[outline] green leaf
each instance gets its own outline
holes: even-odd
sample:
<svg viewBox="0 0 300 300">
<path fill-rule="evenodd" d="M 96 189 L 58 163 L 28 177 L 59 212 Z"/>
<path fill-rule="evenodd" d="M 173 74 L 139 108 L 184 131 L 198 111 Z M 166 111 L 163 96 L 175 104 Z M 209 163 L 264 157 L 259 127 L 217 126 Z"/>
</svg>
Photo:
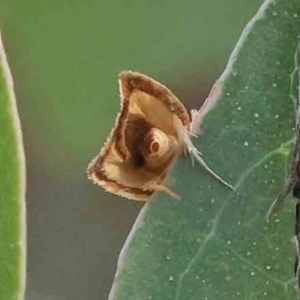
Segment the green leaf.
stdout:
<svg viewBox="0 0 300 300">
<path fill-rule="evenodd" d="M 25 234 L 26 230 L 25 221 L 25 163 L 20 123 L 17 110 L 12 80 L 0 34 L 0 300 L 24 299 L 25 281 L 25 253 L 26 243 Z"/>
<path fill-rule="evenodd" d="M 201 127 L 202 136 L 194 142 L 201 150 L 207 163 L 220 175 L 235 186 L 236 191 L 232 192 L 199 166 L 192 168 L 189 157 L 183 157 L 175 166 L 170 177 L 171 186 L 185 199 L 180 202 L 160 193 L 146 204 L 136 222 L 119 258 L 117 274 L 110 296 L 110 300 L 193 300 L 206 299 L 210 300 L 259 299 L 296 299 L 294 272 L 294 201 L 289 197 L 268 224 L 265 219 L 269 206 L 283 188 L 289 161 L 289 153 L 293 145 L 296 101 L 296 86 L 297 51 L 300 34 L 300 0 L 279 0 L 265 2 L 255 17 L 249 22 L 232 54 L 227 67 L 216 86 L 218 95 L 214 94 L 207 104 L 218 101 L 205 117 Z"/>
</svg>

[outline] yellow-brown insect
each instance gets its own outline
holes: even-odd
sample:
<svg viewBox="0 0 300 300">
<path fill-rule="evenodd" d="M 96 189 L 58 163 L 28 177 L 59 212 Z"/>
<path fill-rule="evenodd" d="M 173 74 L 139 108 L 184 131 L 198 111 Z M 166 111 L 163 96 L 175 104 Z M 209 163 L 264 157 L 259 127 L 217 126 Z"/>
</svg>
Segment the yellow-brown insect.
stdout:
<svg viewBox="0 0 300 300">
<path fill-rule="evenodd" d="M 119 81 L 121 100 L 121 110 L 116 120 L 116 124 L 111 133 L 105 145 L 89 165 L 87 171 L 88 177 L 107 191 L 130 199 L 147 201 L 155 191 L 164 191 L 174 197 L 180 197 L 164 184 L 165 177 L 169 168 L 179 154 L 186 150 L 202 165 L 212 174 L 225 184 L 231 187 L 210 169 L 201 158 L 200 153 L 193 145 L 190 138 L 190 132 L 191 120 L 185 108 L 180 101 L 171 91 L 161 84 L 147 76 L 136 72 L 124 71 L 119 75 Z"/>
</svg>

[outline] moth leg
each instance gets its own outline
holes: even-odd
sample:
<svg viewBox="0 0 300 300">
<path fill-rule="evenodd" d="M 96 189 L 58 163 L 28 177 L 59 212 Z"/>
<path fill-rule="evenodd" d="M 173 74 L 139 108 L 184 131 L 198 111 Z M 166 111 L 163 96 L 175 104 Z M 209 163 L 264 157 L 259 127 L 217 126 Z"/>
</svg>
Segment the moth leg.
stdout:
<svg viewBox="0 0 300 300">
<path fill-rule="evenodd" d="M 166 193 L 172 197 L 173 198 L 178 199 L 176 200 L 180 200 L 182 199 L 181 196 L 180 196 L 173 191 L 167 186 L 162 184 L 154 183 L 156 182 L 151 182 L 146 185 L 145 188 L 148 189 L 156 191 L 161 191 Z"/>
</svg>

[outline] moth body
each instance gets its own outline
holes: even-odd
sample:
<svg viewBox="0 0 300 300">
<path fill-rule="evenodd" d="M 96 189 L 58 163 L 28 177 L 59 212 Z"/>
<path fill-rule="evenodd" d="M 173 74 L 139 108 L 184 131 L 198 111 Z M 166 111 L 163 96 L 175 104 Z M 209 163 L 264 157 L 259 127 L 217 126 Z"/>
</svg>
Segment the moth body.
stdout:
<svg viewBox="0 0 300 300">
<path fill-rule="evenodd" d="M 89 165 L 87 171 L 88 177 L 107 191 L 130 199 L 146 201 L 156 191 L 163 191 L 178 199 L 180 197 L 164 184 L 169 167 L 185 149 L 207 170 L 224 184 L 229 185 L 209 168 L 201 157 L 200 153 L 191 142 L 190 135 L 191 120 L 184 106 L 172 92 L 161 84 L 147 76 L 136 72 L 125 71 L 120 74 L 119 82 L 121 101 L 121 110 L 117 118 L 116 123 L 106 143 Z"/>
</svg>

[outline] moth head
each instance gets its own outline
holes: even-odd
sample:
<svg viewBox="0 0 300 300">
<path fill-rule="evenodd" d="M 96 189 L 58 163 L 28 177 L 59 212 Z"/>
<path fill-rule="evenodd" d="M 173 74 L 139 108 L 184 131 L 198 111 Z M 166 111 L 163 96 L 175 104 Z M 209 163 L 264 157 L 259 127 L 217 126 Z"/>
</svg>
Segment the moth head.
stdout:
<svg viewBox="0 0 300 300">
<path fill-rule="evenodd" d="M 166 165 L 169 164 L 172 159 L 174 159 L 177 153 L 181 152 L 180 146 L 178 140 L 174 136 L 166 134 L 162 130 L 155 128 L 151 128 L 144 138 L 143 142 L 140 146 L 140 150 L 145 160 L 145 164 L 146 164 L 148 168 L 165 168 Z"/>
</svg>

